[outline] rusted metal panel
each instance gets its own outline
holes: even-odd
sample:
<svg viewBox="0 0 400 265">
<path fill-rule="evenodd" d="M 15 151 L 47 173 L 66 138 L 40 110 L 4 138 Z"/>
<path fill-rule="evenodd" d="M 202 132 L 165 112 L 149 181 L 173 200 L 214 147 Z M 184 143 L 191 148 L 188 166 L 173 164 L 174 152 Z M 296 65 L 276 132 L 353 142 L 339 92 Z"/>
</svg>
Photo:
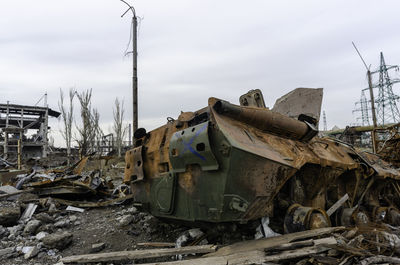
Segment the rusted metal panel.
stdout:
<svg viewBox="0 0 400 265">
<path fill-rule="evenodd" d="M 305 114 L 314 118 L 318 121 L 320 116 L 322 102 L 323 92 L 323 88 L 315 88 L 317 89 L 309 88 L 298 88 L 291 91 L 285 95 L 277 99 L 271 111 L 277 112 L 292 118 L 298 118 L 301 114 Z"/>
<path fill-rule="evenodd" d="M 143 163 L 143 181 L 131 182 L 134 200 L 143 203 L 150 212 L 156 216 L 191 222 L 226 222 L 235 221 L 242 222 L 268 216 L 282 219 L 292 203 L 297 203 L 304 207 L 323 210 L 328 209 L 347 192 L 353 204 L 375 205 L 380 203 L 376 199 L 393 184 L 396 192 L 400 193 L 399 183 L 390 183 L 399 177 L 399 172 L 383 162 L 376 156 L 357 152 L 352 146 L 327 138 L 312 137 L 315 129 L 311 121 L 294 119 L 271 111 L 265 108 L 245 107 L 238 106 L 210 97 L 209 106 L 198 111 L 182 113 L 176 121 L 169 117 L 167 124 L 148 133 L 136 141 L 134 150 L 142 147 L 142 158 L 135 158 L 131 149 L 126 156 L 127 167 L 125 171 L 125 180 L 129 180 L 133 173 L 132 168 L 127 165 L 141 159 Z M 311 227 L 329 224 L 321 214 L 310 217 Z M 386 177 L 372 191 L 370 182 L 377 177 Z M 197 143 L 204 143 L 204 149 L 195 150 Z M 389 199 L 393 200 L 394 195 L 390 192 Z M 197 154 L 191 151 L 189 146 L 194 150 Z M 198 154 L 206 159 L 201 159 Z"/>
<path fill-rule="evenodd" d="M 268 134 L 249 125 L 248 122 L 244 123 L 234 119 L 220 115 L 216 112 L 212 112 L 216 123 L 221 131 L 223 131 L 232 145 L 238 148 L 261 156 L 281 164 L 297 168 L 301 168 L 306 163 L 313 163 L 320 164 L 324 166 L 328 166 L 339 167 L 349 169 L 357 167 L 357 163 L 351 158 L 344 147 L 327 139 L 319 139 L 313 140 L 308 144 L 283 138 L 275 135 Z M 297 120 L 297 124 L 302 124 L 302 134 L 306 134 L 307 130 L 307 125 Z M 212 99 L 210 105 L 215 105 L 216 99 Z"/>
<path fill-rule="evenodd" d="M 205 122 L 187 129 L 175 132 L 170 140 L 169 149 L 169 159 L 172 165 L 174 172 L 185 172 L 188 165 L 197 164 L 200 166 L 203 171 L 212 170 L 218 170 L 218 164 L 212 151 L 211 148 L 208 136 L 208 122 Z"/>
<path fill-rule="evenodd" d="M 128 169 L 132 168 L 132 171 L 129 180 L 133 182 L 140 181 L 144 179 L 143 166 L 143 159 L 142 154 L 143 150 L 143 146 L 139 146 L 139 147 L 133 149 L 129 151 L 132 159 L 128 162 L 126 166 Z"/>
<path fill-rule="evenodd" d="M 262 94 L 261 90 L 257 89 L 253 90 L 251 90 L 247 93 L 241 96 L 240 95 L 239 101 L 241 106 L 251 106 L 255 107 L 264 108 L 266 107 L 264 100 L 263 94 Z"/>
<path fill-rule="evenodd" d="M 176 175 L 173 173 L 165 173 L 160 175 L 154 183 L 151 188 L 151 194 L 154 204 L 157 208 L 157 210 L 165 214 L 169 214 L 173 212 L 176 186 Z"/>
<path fill-rule="evenodd" d="M 88 156 L 84 156 L 76 165 L 73 170 L 72 172 L 77 175 L 81 174 L 82 171 L 85 166 L 86 165 L 89 158 Z"/>
<path fill-rule="evenodd" d="M 231 104 L 228 102 L 213 98 L 209 98 L 209 106 L 217 113 L 234 119 L 240 122 L 247 124 L 247 126 L 252 126 L 266 132 L 272 133 L 280 136 L 287 137 L 292 139 L 301 140 L 308 136 L 310 129 L 306 123 L 290 118 L 279 113 L 270 111 L 265 109 L 250 107 L 242 107 Z"/>
<path fill-rule="evenodd" d="M 360 153 L 357 154 L 371 167 L 372 167 L 379 177 L 386 178 L 400 179 L 400 172 L 392 167 L 389 163 L 381 159 L 376 155 L 371 153 L 364 152 Z"/>
</svg>

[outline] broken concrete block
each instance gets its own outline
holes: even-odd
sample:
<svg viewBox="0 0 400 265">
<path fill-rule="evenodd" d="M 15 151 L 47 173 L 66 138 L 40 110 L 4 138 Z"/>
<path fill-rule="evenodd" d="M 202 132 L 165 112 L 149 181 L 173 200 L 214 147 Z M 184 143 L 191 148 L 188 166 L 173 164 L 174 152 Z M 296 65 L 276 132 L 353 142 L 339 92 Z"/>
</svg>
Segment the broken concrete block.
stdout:
<svg viewBox="0 0 400 265">
<path fill-rule="evenodd" d="M 33 247 L 34 246 L 23 246 L 21 249 L 17 248 L 17 251 L 21 251 L 24 255 L 25 254 L 30 251 Z"/>
<path fill-rule="evenodd" d="M 58 221 L 55 223 L 54 224 L 55 227 L 60 228 L 68 226 L 70 223 L 70 221 L 68 220 L 62 220 Z"/>
<path fill-rule="evenodd" d="M 55 219 L 51 216 L 48 214 L 44 212 L 38 214 L 36 214 L 35 217 L 37 220 L 43 221 L 41 222 L 45 223 L 54 223 L 55 221 Z"/>
<path fill-rule="evenodd" d="M 13 238 L 14 236 L 14 238 L 22 233 L 23 227 L 23 225 L 21 224 L 18 225 L 10 227 L 7 227 L 7 228 L 9 232 L 9 239 L 11 235 Z"/>
<path fill-rule="evenodd" d="M 38 206 L 36 204 L 30 203 L 29 203 L 27 207 L 21 217 L 20 220 L 24 221 L 29 220 L 30 220 L 35 211 Z"/>
<path fill-rule="evenodd" d="M 201 238 L 204 234 L 199 228 L 193 228 L 195 229 L 191 229 L 184 232 L 178 237 L 175 243 L 176 247 L 178 248 L 189 245 L 193 242 Z M 206 239 L 204 239 L 198 244 L 203 245 L 208 243 Z"/>
<path fill-rule="evenodd" d="M 72 206 L 68 206 L 66 209 L 66 211 L 71 211 L 80 212 L 80 213 L 84 212 L 84 209 Z"/>
<path fill-rule="evenodd" d="M 8 248 L 0 249 L 0 258 L 3 258 L 8 256 L 14 253 L 15 252 L 15 248 L 14 247 L 10 247 Z"/>
<path fill-rule="evenodd" d="M 67 247 L 72 241 L 73 236 L 71 233 L 67 232 L 63 232 L 59 233 L 56 233 L 48 235 L 43 238 L 42 237 L 42 241 L 46 247 L 51 248 L 56 248 L 60 250 L 61 250 Z"/>
<path fill-rule="evenodd" d="M 69 216 L 69 218 L 70 222 L 74 222 L 77 221 L 78 217 L 76 215 L 73 215 Z"/>
<path fill-rule="evenodd" d="M 29 259 L 34 257 L 39 253 L 39 249 L 35 246 L 31 247 L 30 246 L 29 250 L 27 250 L 24 256 L 25 259 Z"/>
<path fill-rule="evenodd" d="M 128 211 L 125 211 L 129 214 L 134 214 L 138 212 L 138 209 L 137 208 L 133 206 L 134 207 L 132 207 L 126 210 Z"/>
<path fill-rule="evenodd" d="M 91 254 L 92 253 L 98 252 L 104 249 L 106 245 L 105 243 L 99 243 L 97 244 L 92 244 L 91 250 Z"/>
<path fill-rule="evenodd" d="M 125 215 L 121 217 L 119 221 L 120 226 L 126 226 L 130 224 L 134 219 L 134 216 L 130 215 Z"/>
<path fill-rule="evenodd" d="M 38 220 L 30 220 L 26 225 L 24 229 L 24 233 L 27 234 L 34 234 L 38 228 L 41 224 L 42 223 Z"/>
<path fill-rule="evenodd" d="M 2 237 L 6 237 L 10 234 L 9 233 L 8 229 L 0 225 L 0 239 L 4 238 Z"/>
<path fill-rule="evenodd" d="M 48 210 L 49 213 L 54 213 L 58 211 L 56 205 L 53 203 L 51 203 Z"/>
<path fill-rule="evenodd" d="M 0 194 L 10 194 L 18 192 L 19 190 L 12 186 L 8 185 L 3 185 L 5 186 L 0 186 Z"/>
<path fill-rule="evenodd" d="M 12 207 L 8 206 L 6 207 L 0 207 L 0 225 L 9 226 L 16 225 L 20 216 L 20 208 L 18 207 Z"/>
<path fill-rule="evenodd" d="M 49 234 L 46 232 L 42 232 L 44 231 L 40 232 L 37 234 L 36 234 L 35 238 L 38 240 L 40 240 L 47 236 Z"/>
</svg>

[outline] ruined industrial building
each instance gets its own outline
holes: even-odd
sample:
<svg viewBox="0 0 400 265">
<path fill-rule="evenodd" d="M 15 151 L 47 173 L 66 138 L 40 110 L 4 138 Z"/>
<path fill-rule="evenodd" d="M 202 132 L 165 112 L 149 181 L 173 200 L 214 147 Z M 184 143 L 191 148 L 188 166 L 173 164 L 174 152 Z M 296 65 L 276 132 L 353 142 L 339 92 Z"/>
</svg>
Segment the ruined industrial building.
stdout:
<svg viewBox="0 0 400 265">
<path fill-rule="evenodd" d="M 32 106 L 28 106 L 12 104 L 0 104 L 0 128 L 1 132 L 0 139 L 1 152 L 4 159 L 14 159 L 18 157 L 18 153 L 22 154 L 20 158 L 27 159 L 34 157 L 46 157 L 49 151 L 48 138 L 48 119 L 52 117 L 55 118 L 59 117 L 61 113 L 46 107 Z"/>
</svg>

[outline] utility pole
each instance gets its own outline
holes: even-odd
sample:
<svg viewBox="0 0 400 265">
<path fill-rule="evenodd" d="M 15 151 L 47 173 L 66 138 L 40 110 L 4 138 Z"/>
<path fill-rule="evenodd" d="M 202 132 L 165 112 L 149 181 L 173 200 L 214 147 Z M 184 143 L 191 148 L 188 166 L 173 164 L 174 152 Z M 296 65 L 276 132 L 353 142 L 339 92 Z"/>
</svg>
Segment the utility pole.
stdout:
<svg viewBox="0 0 400 265">
<path fill-rule="evenodd" d="M 128 129 L 129 137 L 129 142 L 128 140 L 129 143 L 130 148 L 132 144 L 132 127 L 130 122 L 129 124 L 129 131 Z"/>
<path fill-rule="evenodd" d="M 353 41 L 352 43 L 355 49 L 363 63 L 366 68 L 370 95 L 371 103 L 371 107 L 373 123 L 373 129 L 371 133 L 373 152 L 374 153 L 376 153 L 377 149 L 376 129 L 377 127 L 376 113 L 375 106 L 375 102 L 373 90 L 372 80 L 371 76 L 371 72 L 369 68 L 366 64 L 360 53 L 354 43 Z"/>
<path fill-rule="evenodd" d="M 377 151 L 377 143 L 376 134 L 377 122 L 376 118 L 375 101 L 373 90 L 372 79 L 370 70 L 367 67 L 367 73 L 369 89 L 371 101 L 371 105 L 373 124 L 373 129 L 371 133 L 372 138 L 373 152 L 374 153 L 378 152 Z"/>
<path fill-rule="evenodd" d="M 325 111 L 323 111 L 323 123 L 324 131 L 326 132 L 328 130 L 327 127 L 327 123 Z"/>
<path fill-rule="evenodd" d="M 123 0 L 119 0 L 124 3 L 128 6 L 128 9 L 120 16 L 123 17 L 130 9 L 132 13 L 132 59 L 133 68 L 132 70 L 133 74 L 132 75 L 132 81 L 133 103 L 133 132 L 135 132 L 138 128 L 138 88 L 137 67 L 137 20 L 136 13 L 134 7 L 129 4 L 125 1 Z"/>
</svg>

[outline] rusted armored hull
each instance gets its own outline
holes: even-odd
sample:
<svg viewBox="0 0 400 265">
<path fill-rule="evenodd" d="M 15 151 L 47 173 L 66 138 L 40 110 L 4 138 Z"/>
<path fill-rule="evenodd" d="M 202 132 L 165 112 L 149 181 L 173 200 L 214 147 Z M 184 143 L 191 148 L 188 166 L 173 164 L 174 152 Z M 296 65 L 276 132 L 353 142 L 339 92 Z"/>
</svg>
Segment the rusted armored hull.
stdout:
<svg viewBox="0 0 400 265">
<path fill-rule="evenodd" d="M 192 222 L 244 222 L 266 216 L 273 216 L 280 212 L 284 213 L 295 203 L 325 211 L 346 193 L 350 196 L 349 204 L 354 205 L 360 201 L 370 203 L 371 199 L 365 194 L 372 194 L 367 188 L 370 179 L 386 179 L 396 182 L 400 176 L 399 172 L 372 154 L 358 154 L 351 146 L 331 139 L 314 137 L 317 131 L 308 119 L 297 120 L 263 108 L 258 108 L 238 106 L 210 97 L 208 107 L 194 113 L 182 113 L 177 120 L 171 120 L 165 125 L 148 133 L 137 135 L 136 147 L 126 153 L 126 167 L 124 181 L 131 184 L 136 201 L 140 203 L 155 216 Z M 396 207 L 397 201 L 393 201 L 391 207 Z"/>
</svg>

